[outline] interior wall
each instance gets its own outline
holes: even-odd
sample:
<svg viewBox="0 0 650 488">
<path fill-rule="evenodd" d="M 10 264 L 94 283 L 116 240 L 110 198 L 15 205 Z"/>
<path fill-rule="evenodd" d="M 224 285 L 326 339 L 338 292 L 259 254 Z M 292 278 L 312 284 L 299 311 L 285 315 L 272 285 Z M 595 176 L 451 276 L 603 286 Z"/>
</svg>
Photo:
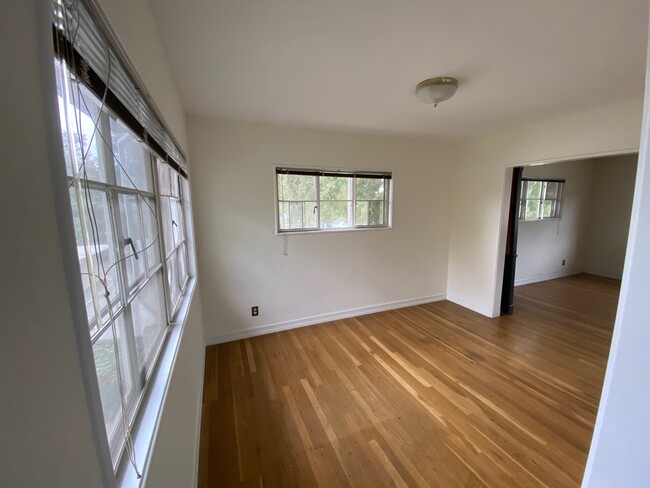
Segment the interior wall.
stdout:
<svg viewBox="0 0 650 488">
<path fill-rule="evenodd" d="M 158 488 L 188 486 L 196 486 L 198 459 L 199 425 L 201 402 L 204 358 L 203 325 L 199 287 L 194 294 L 181 340 L 150 462 L 146 475 L 146 485 Z M 101 6 L 128 56 L 165 120 L 184 151 L 188 153 L 186 121 L 179 96 L 165 56 L 148 0 L 100 0 Z M 189 159 L 190 179 L 193 192 L 196 183 L 193 171 L 193 162 Z"/>
<path fill-rule="evenodd" d="M 456 154 L 453 145 L 416 139 L 360 135 L 195 117 L 189 117 L 189 134 L 195 186 L 194 203 L 202 284 L 203 313 L 208 341 L 216 341 L 253 333 L 258 327 L 287 326 L 310 319 L 317 321 L 328 318 L 327 314 L 383 305 L 395 306 L 416 300 L 430 300 L 444 297 L 446 288 L 450 203 L 450 181 Z M 291 235 L 288 239 L 288 256 L 283 256 L 284 238 L 275 235 L 275 165 L 394 170 L 393 229 Z M 251 318 L 251 308 L 259 305 L 260 316 Z"/>
<path fill-rule="evenodd" d="M 503 266 L 505 228 L 507 224 L 507 203 L 506 168 L 533 162 L 581 158 L 609 153 L 638 151 L 639 142 L 642 101 L 637 100 L 564 117 L 469 141 L 462 145 L 461 160 L 454 178 L 447 295 L 450 300 L 487 316 L 498 316 Z"/>
<path fill-rule="evenodd" d="M 637 487 L 647 486 L 650 479 L 650 465 L 647 454 L 650 435 L 650 417 L 647 412 L 650 401 L 647 373 L 650 369 L 650 357 L 648 350 L 650 339 L 648 290 L 650 290 L 650 116 L 650 70 L 646 67 L 645 105 L 643 118 L 642 145 L 639 156 L 629 235 L 620 296 L 612 343 L 594 434 L 583 481 L 582 488 Z"/>
<path fill-rule="evenodd" d="M 519 226 L 515 285 L 519 285 L 583 272 L 585 267 L 585 251 L 587 240 L 587 233 L 590 217 L 590 201 L 593 166 L 592 160 L 581 160 L 552 164 L 526 167 L 523 173 L 524 177 L 535 177 L 565 179 L 560 219 L 535 221 L 520 221 Z"/>
<path fill-rule="evenodd" d="M 56 96 L 53 86 L 45 84 L 38 55 L 44 28 L 51 40 L 51 28 L 47 16 L 48 2 L 33 1 L 3 2 L 0 6 L 0 29 L 4 42 L 0 42 L 0 59 L 3 66 L 21 67 L 17 69 L 5 69 L 0 79 L 0 97 L 3 116 L 0 120 L 2 139 L 3 174 L 0 180 L 0 195 L 3 211 L 2 238 L 0 242 L 0 263 L 2 286 L 2 338 L 0 342 L 0 486 L 32 488 L 78 488 L 104 486 L 85 394 L 66 279 L 64 262 L 61 252 L 47 146 L 47 95 Z"/>
<path fill-rule="evenodd" d="M 589 208 L 590 212 L 589 226 L 586 237 L 588 244 L 585 248 L 585 256 L 584 271 L 593 274 L 618 279 L 622 278 L 635 183 L 638 155 L 634 154 L 612 158 L 597 159 L 593 161 L 593 176 L 591 184 Z"/>
<path fill-rule="evenodd" d="M 51 25 L 48 2 L 31 0 L 23 2 L 3 2 L 0 12 L 1 33 L 7 41 L 0 44 L 0 58 L 5 66 L 20 66 L 19 70 L 8 70 L 0 79 L 3 113 L 12 115 L 2 118 L 3 156 L 8 162 L 0 179 L 0 195 L 7 214 L 3 223 L 3 234 L 12 238 L 0 240 L 3 287 L 3 338 L 0 342 L 0 385 L 4 393 L 0 402 L 0 457 L 3 461 L 0 471 L 0 486 L 82 488 L 109 485 L 103 474 L 92 424 L 73 322 L 72 296 L 68 292 L 59 224 L 55 213 L 57 178 L 50 170 L 50 161 L 58 156 L 48 150 L 47 141 L 52 139 L 57 121 L 49 117 L 56 106 L 51 47 Z M 196 292 L 181 343 L 147 477 L 155 487 L 196 486 L 198 424 L 204 351 L 200 301 Z M 181 142 L 186 145 L 184 117 L 177 94 L 168 91 L 174 82 L 161 61 L 161 50 L 146 0 L 134 2 L 104 0 L 104 5 L 113 24 L 127 49 L 160 109 Z"/>
</svg>

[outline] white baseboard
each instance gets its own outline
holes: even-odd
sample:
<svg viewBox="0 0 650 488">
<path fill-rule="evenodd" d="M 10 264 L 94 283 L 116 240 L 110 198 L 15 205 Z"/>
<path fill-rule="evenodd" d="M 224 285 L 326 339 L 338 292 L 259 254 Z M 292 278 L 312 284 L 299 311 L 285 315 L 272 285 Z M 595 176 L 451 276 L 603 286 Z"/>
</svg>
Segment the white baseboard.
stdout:
<svg viewBox="0 0 650 488">
<path fill-rule="evenodd" d="M 515 286 L 520 286 L 540 282 L 560 278 L 582 273 L 580 271 L 576 271 L 562 271 L 551 273 L 515 280 Z"/>
<path fill-rule="evenodd" d="M 468 302 L 453 295 L 448 295 L 446 299 L 456 304 L 487 317 L 492 318 L 495 316 L 492 309 L 478 306 L 472 303 Z"/>
<path fill-rule="evenodd" d="M 206 346 L 214 345 L 276 332 L 322 323 L 379 312 L 412 306 L 444 300 L 447 297 L 443 294 L 418 298 L 402 300 L 352 309 L 318 315 L 297 319 L 264 325 L 237 331 L 227 332 L 216 336 L 206 337 L 205 342 Z"/>
</svg>

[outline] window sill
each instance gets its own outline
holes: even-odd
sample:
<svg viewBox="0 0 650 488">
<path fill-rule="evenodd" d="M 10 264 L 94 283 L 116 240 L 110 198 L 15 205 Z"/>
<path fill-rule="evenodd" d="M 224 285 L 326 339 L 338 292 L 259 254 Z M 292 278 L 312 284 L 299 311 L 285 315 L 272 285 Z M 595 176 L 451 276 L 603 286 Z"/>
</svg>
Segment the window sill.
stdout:
<svg viewBox="0 0 650 488">
<path fill-rule="evenodd" d="M 291 231 L 276 231 L 276 236 L 284 237 L 282 236 L 302 235 L 322 234 L 335 233 L 354 232 L 363 231 L 382 231 L 391 230 L 393 226 L 385 226 L 381 227 L 368 227 L 352 228 L 330 229 L 309 230 Z"/>
<path fill-rule="evenodd" d="M 165 403 L 180 344 L 189 312 L 197 282 L 196 278 L 190 278 L 186 291 L 181 300 L 175 319 L 171 324 L 156 366 L 145 393 L 135 421 L 132 433 L 138 467 L 142 474 L 142 478 L 138 479 L 135 471 L 129 460 L 126 451 L 122 455 L 116 473 L 117 487 L 122 488 L 137 488 L 141 486 L 146 486 L 146 480 Z"/>
<path fill-rule="evenodd" d="M 557 217 L 555 218 L 535 219 L 520 219 L 519 221 L 520 223 L 535 222 L 547 222 L 560 221 L 562 217 Z"/>
</svg>

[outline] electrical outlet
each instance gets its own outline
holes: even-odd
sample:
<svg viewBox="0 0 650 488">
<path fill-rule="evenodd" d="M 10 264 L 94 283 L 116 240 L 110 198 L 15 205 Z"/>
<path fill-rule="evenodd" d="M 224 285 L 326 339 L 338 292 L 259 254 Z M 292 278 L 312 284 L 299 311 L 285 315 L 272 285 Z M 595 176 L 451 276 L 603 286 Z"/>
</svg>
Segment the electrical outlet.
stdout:
<svg viewBox="0 0 650 488">
<path fill-rule="evenodd" d="M 562 262 L 562 266 L 565 266 L 566 262 L 566 259 L 563 259 Z"/>
<path fill-rule="evenodd" d="M 251 310 L 252 312 L 252 316 L 258 316 L 259 314 L 259 310 L 258 306 L 253 306 Z"/>
</svg>

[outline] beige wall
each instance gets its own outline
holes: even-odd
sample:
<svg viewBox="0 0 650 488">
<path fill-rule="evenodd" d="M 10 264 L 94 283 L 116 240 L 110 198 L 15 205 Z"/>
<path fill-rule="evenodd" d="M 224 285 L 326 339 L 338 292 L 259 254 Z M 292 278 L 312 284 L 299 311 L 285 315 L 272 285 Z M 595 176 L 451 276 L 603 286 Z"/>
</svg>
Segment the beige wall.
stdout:
<svg viewBox="0 0 650 488">
<path fill-rule="evenodd" d="M 188 120 L 194 183 L 194 202 L 206 337 L 212 341 L 225 334 L 238 334 L 258 327 L 303 320 L 309 317 L 414 299 L 431 299 L 445 294 L 448 248 L 451 172 L 456 156 L 451 145 L 423 140 L 359 135 L 192 117 Z M 393 229 L 288 236 L 288 256 L 283 256 L 283 238 L 275 235 L 274 165 L 310 166 L 361 169 L 388 169 L 394 171 Z M 252 305 L 260 306 L 260 316 L 251 318 Z"/>
<path fill-rule="evenodd" d="M 641 101 L 634 101 L 577 114 L 470 141 L 463 145 L 462 159 L 455 176 L 451 230 L 447 295 L 449 299 L 485 315 L 492 316 L 498 315 L 503 261 L 505 227 L 507 223 L 507 207 L 504 196 L 508 188 L 506 168 L 525 163 L 546 160 L 576 158 L 613 152 L 638 150 L 642 107 Z"/>
<path fill-rule="evenodd" d="M 632 204 L 638 155 L 631 155 L 614 158 L 598 159 L 593 162 L 593 175 L 590 193 L 590 219 L 587 237 L 588 243 L 585 248 L 585 257 L 584 270 L 589 273 L 618 279 L 622 277 Z"/>
<path fill-rule="evenodd" d="M 540 177 L 565 179 L 561 219 L 556 220 L 520 222 L 518 239 L 515 284 L 523 284 L 583 272 L 584 268 L 588 225 L 590 218 L 589 202 L 591 193 L 592 167 L 592 160 L 582 160 L 537 166 L 532 166 L 524 168 L 524 177 Z M 562 265 L 564 259 L 566 264 Z"/>
</svg>

